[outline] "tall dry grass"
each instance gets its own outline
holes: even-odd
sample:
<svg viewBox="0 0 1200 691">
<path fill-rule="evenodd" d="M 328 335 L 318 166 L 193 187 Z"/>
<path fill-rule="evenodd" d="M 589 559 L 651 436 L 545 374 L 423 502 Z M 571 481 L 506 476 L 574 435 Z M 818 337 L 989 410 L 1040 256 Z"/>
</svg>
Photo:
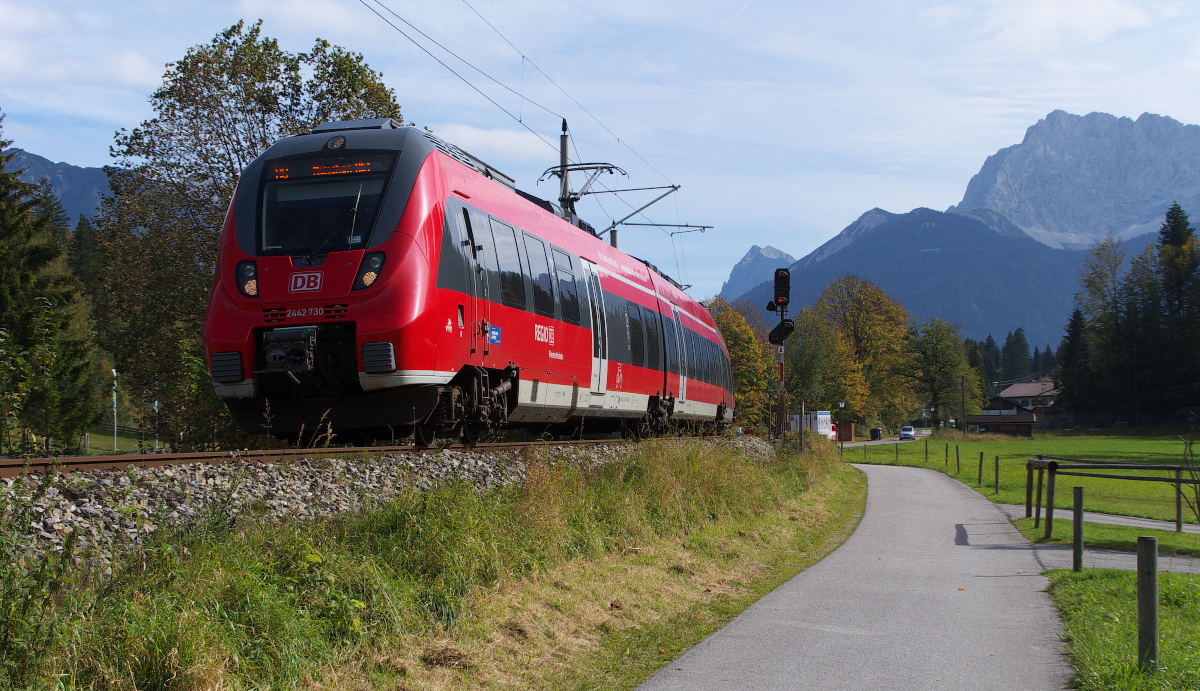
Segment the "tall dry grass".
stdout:
<svg viewBox="0 0 1200 691">
<path fill-rule="evenodd" d="M 765 463 L 750 462 L 734 448 L 719 442 L 682 444 L 646 442 L 620 460 L 590 469 L 564 465 L 549 454 L 531 453 L 524 485 L 485 492 L 454 481 L 425 492 L 411 491 L 382 506 L 321 521 L 275 525 L 234 518 L 218 504 L 189 530 L 161 530 L 151 543 L 121 560 L 111 578 L 102 579 L 84 569 L 50 571 L 55 597 L 42 598 L 35 614 L 49 633 L 20 648 L 10 646 L 0 665 L 0 686 L 108 689 L 193 689 L 303 686 L 344 669 L 346 659 L 386 659 L 398 640 L 417 634 L 436 637 L 454 631 L 472 604 L 502 579 L 540 573 L 555 564 L 632 549 L 647 537 L 688 533 L 719 520 L 758 515 L 799 496 L 813 475 L 826 472 L 837 460 L 833 452 L 784 455 Z M 370 687 L 373 674 L 397 673 L 367 669 L 346 684 Z M 5 604 L 21 590 L 10 583 Z"/>
</svg>

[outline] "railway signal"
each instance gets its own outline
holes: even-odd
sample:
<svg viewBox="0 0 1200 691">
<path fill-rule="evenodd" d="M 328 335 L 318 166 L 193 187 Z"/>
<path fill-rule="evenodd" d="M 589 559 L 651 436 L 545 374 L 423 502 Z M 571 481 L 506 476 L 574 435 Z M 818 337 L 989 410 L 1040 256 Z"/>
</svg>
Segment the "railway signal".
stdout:
<svg viewBox="0 0 1200 691">
<path fill-rule="evenodd" d="M 769 333 L 768 340 L 771 345 L 782 346 L 785 341 L 793 332 L 795 328 L 794 321 L 790 319 L 782 319 L 778 325 Z"/>
<path fill-rule="evenodd" d="M 775 270 L 774 277 L 774 295 L 773 299 L 766 307 L 767 311 L 780 313 L 781 319 L 786 313 L 786 309 L 790 301 L 790 270 L 786 268 L 780 268 Z"/>
</svg>

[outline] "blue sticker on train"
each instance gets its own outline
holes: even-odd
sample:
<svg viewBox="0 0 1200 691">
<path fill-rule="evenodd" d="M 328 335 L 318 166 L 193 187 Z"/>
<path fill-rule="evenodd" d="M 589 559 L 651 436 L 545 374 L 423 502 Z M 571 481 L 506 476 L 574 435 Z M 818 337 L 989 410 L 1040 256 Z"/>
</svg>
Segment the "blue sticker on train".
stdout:
<svg viewBox="0 0 1200 691">
<path fill-rule="evenodd" d="M 502 336 L 501 327 L 493 325 L 488 325 L 488 344 L 501 345 L 501 338 Z"/>
</svg>

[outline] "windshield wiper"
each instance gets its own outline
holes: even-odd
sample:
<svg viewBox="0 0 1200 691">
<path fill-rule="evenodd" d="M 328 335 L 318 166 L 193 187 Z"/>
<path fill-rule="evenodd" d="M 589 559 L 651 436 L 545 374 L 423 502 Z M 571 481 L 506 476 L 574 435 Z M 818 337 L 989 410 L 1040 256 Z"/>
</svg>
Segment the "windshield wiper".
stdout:
<svg viewBox="0 0 1200 691">
<path fill-rule="evenodd" d="M 351 217 L 337 226 L 316 245 L 304 258 L 304 262 L 306 266 L 311 266 L 313 261 L 318 253 L 333 239 L 338 236 L 340 231 L 345 227 L 347 221 L 350 221 L 350 236 L 353 237 L 359 205 L 361 198 L 362 185 L 360 184 L 354 207 L 350 211 Z"/>
</svg>

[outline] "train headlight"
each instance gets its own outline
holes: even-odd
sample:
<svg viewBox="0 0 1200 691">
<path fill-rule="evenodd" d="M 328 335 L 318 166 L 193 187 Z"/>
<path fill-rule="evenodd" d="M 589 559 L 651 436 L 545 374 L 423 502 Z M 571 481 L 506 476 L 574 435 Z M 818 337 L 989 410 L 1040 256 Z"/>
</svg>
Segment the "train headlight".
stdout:
<svg viewBox="0 0 1200 691">
<path fill-rule="evenodd" d="M 385 260 L 385 254 L 382 252 L 370 252 L 365 254 L 352 288 L 352 290 L 362 290 L 372 285 L 380 277 Z"/>
<path fill-rule="evenodd" d="M 256 261 L 244 261 L 238 263 L 235 270 L 235 276 L 239 292 L 248 297 L 258 297 L 257 272 Z"/>
</svg>

